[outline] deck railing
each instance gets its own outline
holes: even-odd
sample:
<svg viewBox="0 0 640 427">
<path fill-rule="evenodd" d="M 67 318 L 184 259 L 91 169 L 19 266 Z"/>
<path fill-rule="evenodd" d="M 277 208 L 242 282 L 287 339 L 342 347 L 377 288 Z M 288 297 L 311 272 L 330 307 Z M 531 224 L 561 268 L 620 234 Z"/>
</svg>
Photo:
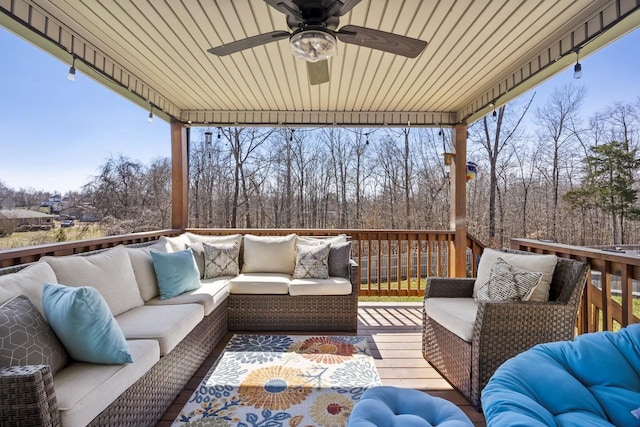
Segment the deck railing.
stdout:
<svg viewBox="0 0 640 427">
<path fill-rule="evenodd" d="M 41 256 L 59 256 L 70 255 L 112 247 L 122 244 L 132 244 L 150 241 L 158 239 L 161 235 L 172 236 L 179 234 L 180 230 L 167 229 L 148 232 L 136 233 L 98 238 L 37 245 L 20 248 L 6 249 L 0 250 L 0 267 L 6 267 L 24 264 L 37 261 Z"/>
<path fill-rule="evenodd" d="M 427 276 L 448 277 L 449 252 L 455 235 L 452 231 L 414 230 L 322 229 L 188 229 L 187 231 L 208 235 L 248 234 L 263 235 L 286 235 L 291 233 L 313 236 L 330 236 L 344 233 L 352 238 L 352 258 L 358 262 L 361 287 L 360 295 L 379 296 L 423 296 Z M 126 244 L 143 242 L 156 239 L 162 235 L 177 235 L 180 230 L 160 230 L 158 231 L 42 245 L 0 251 L 0 267 L 4 267 L 36 261 L 42 256 L 49 255 L 57 256 L 74 254 Z M 468 276 L 475 276 L 475 267 L 483 247 L 477 240 L 468 236 L 467 261 Z"/>
<path fill-rule="evenodd" d="M 633 309 L 634 301 L 634 287 L 640 287 L 640 257 L 636 255 L 583 247 L 566 245 L 529 239 L 511 239 L 511 248 L 533 252 L 554 254 L 561 257 L 580 260 L 588 263 L 591 267 L 591 272 L 579 311 L 578 328 L 578 333 L 592 332 L 605 330 L 610 331 L 634 323 L 640 323 L 640 319 Z"/>
<path fill-rule="evenodd" d="M 360 294 L 370 296 L 423 296 L 427 277 L 449 277 L 449 253 L 454 237 L 454 231 L 422 230 L 348 230 L 353 242 L 352 253 L 354 258 L 359 264 L 359 270 L 361 287 Z M 475 276 L 476 261 L 482 252 L 483 246 L 473 238 L 467 237 L 467 271 L 469 276 Z"/>
<path fill-rule="evenodd" d="M 423 296 L 427 277 L 447 277 L 449 272 L 449 253 L 455 235 L 452 231 L 422 230 L 311 229 L 188 229 L 194 233 L 215 235 L 230 234 L 285 235 L 291 233 L 314 236 L 327 236 L 345 233 L 352 238 L 352 257 L 359 263 L 360 294 L 370 296 Z M 511 248 L 538 253 L 552 253 L 562 257 L 581 260 L 590 264 L 592 270 L 579 312 L 578 333 L 615 329 L 633 323 L 640 323 L 639 313 L 633 310 L 634 298 L 640 298 L 640 257 L 635 255 L 527 239 L 511 239 Z M 76 254 L 123 244 L 139 243 L 157 239 L 161 235 L 178 235 L 180 230 L 167 229 L 156 231 L 40 245 L 21 248 L 0 250 L 0 268 L 33 262 L 46 255 L 56 256 Z M 472 237 L 467 236 L 467 276 L 475 277 L 477 263 L 484 246 Z"/>
</svg>

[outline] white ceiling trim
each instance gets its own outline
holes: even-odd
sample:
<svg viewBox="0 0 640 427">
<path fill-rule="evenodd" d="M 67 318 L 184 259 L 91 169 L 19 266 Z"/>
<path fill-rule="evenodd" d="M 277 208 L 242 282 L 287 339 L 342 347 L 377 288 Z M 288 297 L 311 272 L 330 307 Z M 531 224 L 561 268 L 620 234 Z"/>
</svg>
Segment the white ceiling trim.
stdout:
<svg viewBox="0 0 640 427">
<path fill-rule="evenodd" d="M 332 126 L 375 127 L 379 126 L 398 127 L 416 126 L 421 127 L 449 127 L 457 124 L 457 118 L 455 113 L 441 112 L 340 112 L 332 111 L 328 112 L 268 111 L 190 111 L 182 111 L 180 120 L 186 123 L 196 125 L 229 126 L 260 126 L 269 125 L 295 127 L 306 126 L 321 126 L 325 125 Z"/>
</svg>

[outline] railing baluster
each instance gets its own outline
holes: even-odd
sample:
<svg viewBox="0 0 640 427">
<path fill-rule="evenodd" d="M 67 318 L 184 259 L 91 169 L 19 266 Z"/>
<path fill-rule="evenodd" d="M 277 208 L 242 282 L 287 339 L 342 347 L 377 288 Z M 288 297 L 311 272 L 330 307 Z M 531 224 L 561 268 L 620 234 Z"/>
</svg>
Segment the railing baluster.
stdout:
<svg viewBox="0 0 640 427">
<path fill-rule="evenodd" d="M 391 277 L 392 275 L 391 270 L 392 248 L 391 239 L 391 235 L 387 233 L 387 250 L 388 254 L 387 259 L 387 293 L 391 286 Z"/>
<path fill-rule="evenodd" d="M 621 275 L 622 301 L 622 318 L 621 324 L 623 327 L 633 323 L 633 288 L 631 266 L 627 265 L 622 267 Z"/>
<path fill-rule="evenodd" d="M 362 239 L 363 235 L 359 233 L 358 242 L 358 254 L 357 258 L 358 268 L 357 267 L 358 273 L 358 282 L 360 283 L 360 287 L 361 287 L 362 281 L 361 273 L 362 269 L 361 263 L 362 255 Z M 368 295 L 370 291 L 370 285 L 369 281 L 367 281 L 367 285 L 366 294 Z"/>
<path fill-rule="evenodd" d="M 421 234 L 417 234 L 417 252 L 416 250 L 417 258 L 417 290 L 419 296 L 423 291 L 422 282 L 421 277 L 422 279 L 422 245 Z"/>
<path fill-rule="evenodd" d="M 603 330 L 612 330 L 611 299 L 611 262 L 605 262 L 605 267 L 602 273 L 602 318 L 602 326 Z"/>
<path fill-rule="evenodd" d="M 437 266 L 436 273 L 437 277 L 442 277 L 442 235 L 438 235 L 437 238 L 436 245 L 437 253 L 436 251 L 437 262 Z"/>
<path fill-rule="evenodd" d="M 433 274 L 432 257 L 433 235 L 429 233 L 427 243 L 427 276 L 432 276 Z"/>
<path fill-rule="evenodd" d="M 377 238 L 377 261 L 376 265 L 377 269 L 377 281 L 378 285 L 377 286 L 379 290 L 381 286 L 382 270 L 382 244 L 380 236 L 378 233 Z"/>
<path fill-rule="evenodd" d="M 407 240 L 407 249 L 406 253 L 407 263 L 407 295 L 412 295 L 412 288 L 411 281 L 412 277 L 411 270 L 411 261 L 412 243 L 411 234 L 409 233 L 408 232 L 406 242 Z"/>
<path fill-rule="evenodd" d="M 372 283 L 371 266 L 372 262 L 371 245 L 371 235 L 372 234 L 368 233 L 366 234 L 367 238 L 367 278 L 368 288 L 369 294 L 371 294 L 372 288 Z"/>
</svg>

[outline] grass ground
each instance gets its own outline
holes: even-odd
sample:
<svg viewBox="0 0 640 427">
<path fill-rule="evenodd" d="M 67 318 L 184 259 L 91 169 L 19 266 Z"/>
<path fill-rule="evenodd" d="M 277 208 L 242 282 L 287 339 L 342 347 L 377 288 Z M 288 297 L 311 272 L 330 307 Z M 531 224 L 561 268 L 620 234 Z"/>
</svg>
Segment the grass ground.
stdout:
<svg viewBox="0 0 640 427">
<path fill-rule="evenodd" d="M 104 233 L 98 223 L 76 223 L 74 227 L 62 228 L 58 226 L 50 230 L 45 231 L 15 232 L 8 236 L 0 237 L 0 249 L 7 249 L 65 241 L 77 240 L 103 237 Z"/>
</svg>

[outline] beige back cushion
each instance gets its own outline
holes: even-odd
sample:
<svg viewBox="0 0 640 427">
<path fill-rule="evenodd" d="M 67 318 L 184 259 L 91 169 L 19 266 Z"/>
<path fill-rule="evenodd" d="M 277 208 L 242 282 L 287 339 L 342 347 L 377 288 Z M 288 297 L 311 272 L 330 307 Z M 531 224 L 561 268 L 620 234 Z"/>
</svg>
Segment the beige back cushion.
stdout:
<svg viewBox="0 0 640 427">
<path fill-rule="evenodd" d="M 190 241 L 186 234 L 182 234 L 174 237 L 160 236 L 158 244 L 164 246 L 164 252 L 175 252 L 184 250 L 190 243 Z"/>
<path fill-rule="evenodd" d="M 241 273 L 275 273 L 292 274 L 295 268 L 296 254 L 295 248 L 296 240 L 296 235 L 292 234 L 285 236 L 257 236 L 248 234 L 244 236 L 244 257 Z"/>
<path fill-rule="evenodd" d="M 211 244 L 220 243 L 236 243 L 240 244 L 242 240 L 242 234 L 223 235 L 217 236 L 203 235 L 199 235 L 194 233 L 186 232 L 185 234 L 191 243 L 198 243 L 196 242 L 205 243 L 213 243 Z"/>
<path fill-rule="evenodd" d="M 97 289 L 106 301 L 114 316 L 144 304 L 127 250 L 124 246 L 121 245 L 99 253 L 85 256 L 43 257 L 42 260 L 48 263 L 55 273 L 58 283 L 69 286 L 89 286 Z"/>
<path fill-rule="evenodd" d="M 152 258 L 150 254 L 151 251 L 166 252 L 166 245 L 160 242 L 155 244 L 138 248 L 127 248 L 127 252 L 129 256 L 137 283 L 139 288 L 141 297 L 145 302 L 159 295 L 159 290 L 155 271 Z"/>
<path fill-rule="evenodd" d="M 332 245 L 346 243 L 348 240 L 346 234 L 338 234 L 340 235 L 325 237 L 301 236 L 297 236 L 296 241 L 296 245 L 311 245 L 315 246 L 323 244 L 328 243 Z"/>
<path fill-rule="evenodd" d="M 0 305 L 20 294 L 27 296 L 36 308 L 44 315 L 42 300 L 43 288 L 45 283 L 56 283 L 57 279 L 54 271 L 49 264 L 42 262 L 38 262 L 15 273 L 0 276 Z"/>
<path fill-rule="evenodd" d="M 473 296 L 475 299 L 478 290 L 485 282 L 489 280 L 491 269 L 499 257 L 508 263 L 527 271 L 532 272 L 539 272 L 543 274 L 539 284 L 535 287 L 528 301 L 548 302 L 550 286 L 557 261 L 557 257 L 552 254 L 532 254 L 530 255 L 509 253 L 493 249 L 485 248 L 478 264 L 477 276 L 473 291 Z"/>
</svg>

